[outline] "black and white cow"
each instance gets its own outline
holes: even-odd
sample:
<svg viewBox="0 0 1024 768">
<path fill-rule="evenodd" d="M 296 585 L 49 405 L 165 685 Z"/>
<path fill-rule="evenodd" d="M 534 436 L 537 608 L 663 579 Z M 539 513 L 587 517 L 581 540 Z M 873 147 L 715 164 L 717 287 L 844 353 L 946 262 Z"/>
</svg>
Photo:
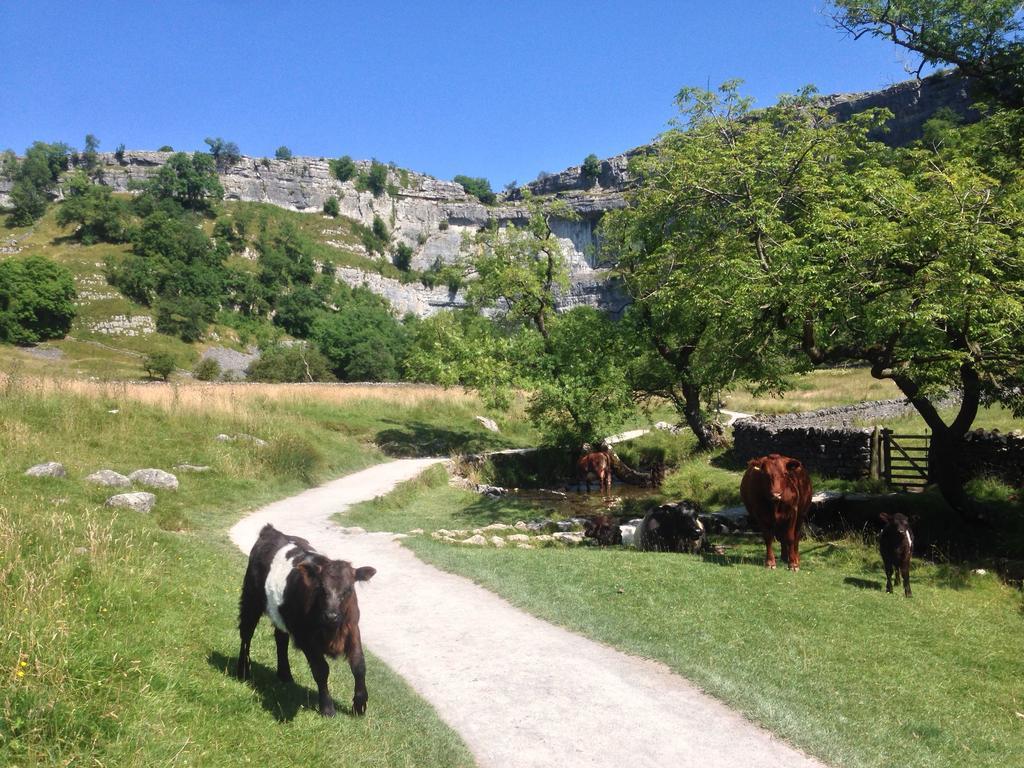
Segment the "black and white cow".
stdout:
<svg viewBox="0 0 1024 768">
<path fill-rule="evenodd" d="M 241 641 L 237 674 L 242 680 L 251 678 L 250 641 L 261 616 L 266 613 L 274 625 L 277 648 L 277 676 L 284 682 L 293 682 L 288 657 L 289 635 L 306 657 L 318 687 L 320 714 L 333 717 L 335 710 L 327 685 L 329 669 L 325 656 L 333 658 L 343 654 L 348 659 L 354 680 L 353 712 L 364 715 L 368 696 L 365 685 L 365 664 L 358 625 L 359 609 L 354 587 L 356 582 L 369 580 L 377 571 L 371 567 L 354 568 L 346 561 L 333 560 L 317 552 L 307 540 L 282 533 L 268 524 L 261 531 L 251 551 L 241 593 L 239 627 Z"/>
</svg>

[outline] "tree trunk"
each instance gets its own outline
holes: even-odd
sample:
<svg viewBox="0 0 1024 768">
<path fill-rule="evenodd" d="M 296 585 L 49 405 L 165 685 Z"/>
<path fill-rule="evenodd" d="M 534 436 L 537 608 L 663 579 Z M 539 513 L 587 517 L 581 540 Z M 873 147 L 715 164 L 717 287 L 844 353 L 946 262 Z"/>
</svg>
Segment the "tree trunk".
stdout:
<svg viewBox="0 0 1024 768">
<path fill-rule="evenodd" d="M 693 385 L 683 385 L 682 389 L 684 394 L 683 417 L 698 441 L 698 451 L 709 451 L 724 446 L 725 442 L 724 436 L 718 424 L 709 422 L 705 419 L 700 407 L 700 389 Z"/>
</svg>

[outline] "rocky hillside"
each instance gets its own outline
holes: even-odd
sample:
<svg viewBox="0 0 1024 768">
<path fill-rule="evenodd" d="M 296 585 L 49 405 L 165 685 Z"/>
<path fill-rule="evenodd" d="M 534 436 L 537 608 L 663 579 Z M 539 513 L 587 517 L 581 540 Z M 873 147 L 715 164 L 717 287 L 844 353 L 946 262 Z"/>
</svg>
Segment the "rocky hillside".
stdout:
<svg viewBox="0 0 1024 768">
<path fill-rule="evenodd" d="M 396 242 L 404 242 L 414 250 L 410 267 L 419 271 L 454 261 L 459 255 L 462 236 L 495 221 L 503 224 L 524 220 L 528 214 L 519 190 L 499 197 L 496 205 L 484 205 L 457 184 L 396 167 L 389 168 L 388 191 L 378 196 L 357 189 L 354 180 L 342 182 L 330 175 L 328 158 L 298 157 L 286 160 L 244 157 L 219 175 L 227 200 L 260 202 L 295 211 L 319 214 L 328 197 L 337 196 L 341 215 L 369 227 L 378 216 L 389 224 Z M 525 185 L 533 195 L 563 199 L 579 218 L 553 220 L 553 228 L 560 237 L 569 260 L 571 287 L 560 303 L 565 308 L 587 303 L 617 315 L 627 300 L 597 262 L 599 245 L 596 229 L 605 212 L 625 205 L 624 194 L 631 182 L 628 170 L 629 156 L 646 150 L 642 147 L 603 161 L 596 181 L 584 175 L 579 165 Z M 954 75 L 940 75 L 918 81 L 907 81 L 878 92 L 825 96 L 822 102 L 844 117 L 870 107 L 887 107 L 894 113 L 889 132 L 879 137 L 893 144 L 904 144 L 920 136 L 922 123 L 940 107 L 949 107 L 969 119 L 972 115 L 964 82 Z M 417 282 L 404 282 L 359 268 L 338 267 L 337 277 L 352 285 L 365 284 L 389 300 L 398 314 L 412 313 L 423 316 L 462 304 L 461 295 L 443 286 L 429 288 Z M 126 151 L 118 157 L 111 153 L 100 154 L 103 182 L 118 191 L 129 191 L 133 182 L 146 180 L 172 155 L 166 152 Z M 0 179 L 0 207 L 8 202 L 6 183 Z M 369 168 L 369 161 L 356 162 L 360 172 Z M 344 248 L 359 250 L 361 246 L 348 243 Z"/>
</svg>

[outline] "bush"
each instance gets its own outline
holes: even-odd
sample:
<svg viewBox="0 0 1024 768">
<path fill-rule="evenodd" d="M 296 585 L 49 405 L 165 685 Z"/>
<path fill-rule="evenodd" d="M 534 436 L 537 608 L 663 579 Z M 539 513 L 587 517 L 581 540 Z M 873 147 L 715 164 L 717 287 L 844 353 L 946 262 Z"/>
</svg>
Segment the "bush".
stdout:
<svg viewBox="0 0 1024 768">
<path fill-rule="evenodd" d="M 169 354 L 165 352 L 158 352 L 146 356 L 143 363 L 143 367 L 150 379 L 160 378 L 166 382 L 176 367 L 175 359 Z"/>
<path fill-rule="evenodd" d="M 386 191 L 387 187 L 388 167 L 376 160 L 372 160 L 369 171 L 360 175 L 357 184 L 358 189 L 371 191 L 375 197 L 378 197 Z"/>
<path fill-rule="evenodd" d="M 277 301 L 276 313 L 273 320 L 274 324 L 282 328 L 288 333 L 298 338 L 305 338 L 309 336 L 314 322 L 317 317 L 323 310 L 323 304 L 321 298 L 310 288 L 304 285 L 300 285 L 293 288 L 290 292 L 280 296 Z"/>
<path fill-rule="evenodd" d="M 163 145 L 156 151 L 163 152 L 174 152 L 173 146 L 167 145 Z M 121 147 L 123 150 L 123 143 Z"/>
<path fill-rule="evenodd" d="M 10 217 L 10 224 L 14 226 L 27 226 L 40 218 L 45 212 L 48 202 L 48 194 L 58 180 L 60 173 L 68 168 L 69 160 L 69 148 L 63 143 L 48 144 L 36 141 L 26 151 L 24 159 L 6 170 L 13 180 L 10 196 L 13 207 Z"/>
<path fill-rule="evenodd" d="M 344 182 L 349 180 L 355 176 L 357 171 L 357 167 L 350 156 L 346 155 L 338 159 L 333 159 L 329 161 L 329 168 L 332 175 L 340 181 Z"/>
<path fill-rule="evenodd" d="M 584 179 L 591 183 L 597 180 L 600 175 L 601 169 L 601 165 L 600 161 L 596 155 L 592 153 L 585 158 L 582 164 L 581 169 Z"/>
<path fill-rule="evenodd" d="M 84 172 L 79 171 L 70 179 L 66 196 L 64 201 L 57 210 L 56 221 L 61 226 L 78 225 L 75 235 L 84 244 L 89 245 L 98 242 L 121 243 L 130 240 L 130 214 L 128 204 L 124 201 L 113 197 L 110 187 L 91 183 Z"/>
<path fill-rule="evenodd" d="M 240 149 L 236 143 L 232 141 L 226 141 L 220 137 L 212 138 L 207 137 L 204 141 L 209 147 L 209 150 L 216 164 L 217 168 L 222 170 L 227 167 L 236 163 L 241 159 Z"/>
<path fill-rule="evenodd" d="M 38 254 L 19 259 L 10 259 L 0 262 L 0 341 L 23 344 L 66 336 L 75 315 L 74 301 L 76 296 L 72 274 L 64 267 Z"/>
<path fill-rule="evenodd" d="M 323 212 L 329 216 L 336 217 L 340 215 L 340 209 L 338 197 L 332 195 L 326 199 L 323 205 Z"/>
<path fill-rule="evenodd" d="M 271 472 L 281 478 L 296 479 L 310 485 L 316 482 L 317 476 L 324 464 L 323 455 L 316 447 L 304 438 L 293 435 L 286 435 L 273 441 L 262 451 L 261 456 L 265 464 Z"/>
<path fill-rule="evenodd" d="M 488 179 L 481 177 L 470 177 L 462 175 L 458 175 L 454 177 L 454 181 L 462 186 L 465 192 L 475 196 L 483 203 L 487 205 L 493 204 L 496 200 L 495 194 L 492 190 Z"/>
<path fill-rule="evenodd" d="M 115 149 L 114 156 L 118 163 L 124 163 L 125 144 L 120 142 Z"/>
<path fill-rule="evenodd" d="M 281 145 L 275 152 L 275 159 L 280 160 L 288 160 L 292 159 L 293 155 L 291 150 L 287 146 Z"/>
<path fill-rule="evenodd" d="M 450 225 L 448 220 L 446 219 L 439 222 L 438 227 L 440 231 L 444 231 L 448 230 Z"/>
<path fill-rule="evenodd" d="M 202 358 L 193 369 L 193 375 L 197 380 L 204 381 L 215 381 L 221 376 L 222 370 L 220 365 L 216 359 L 212 358 Z"/>
<path fill-rule="evenodd" d="M 260 358 L 252 363 L 247 370 L 247 377 L 253 381 L 275 383 L 322 381 L 335 381 L 327 360 L 316 348 L 305 344 L 294 344 L 289 346 L 276 346 L 264 350 Z"/>
<path fill-rule="evenodd" d="M 394 263 L 397 268 L 403 271 L 408 271 L 410 267 L 413 250 L 407 243 L 401 242 L 397 244 L 394 254 Z"/>
<path fill-rule="evenodd" d="M 185 208 L 204 212 L 212 210 L 212 204 L 223 197 L 223 189 L 219 182 L 215 161 L 211 156 L 196 152 L 191 157 L 184 152 L 173 154 L 164 165 L 143 186 L 145 194 L 139 202 L 144 206 L 166 200 L 173 200 Z"/>
<path fill-rule="evenodd" d="M 155 304 L 156 314 L 155 325 L 158 332 L 178 337 L 184 341 L 191 343 L 200 339 L 215 311 L 205 300 L 191 296 L 171 296 L 159 298 Z"/>
</svg>

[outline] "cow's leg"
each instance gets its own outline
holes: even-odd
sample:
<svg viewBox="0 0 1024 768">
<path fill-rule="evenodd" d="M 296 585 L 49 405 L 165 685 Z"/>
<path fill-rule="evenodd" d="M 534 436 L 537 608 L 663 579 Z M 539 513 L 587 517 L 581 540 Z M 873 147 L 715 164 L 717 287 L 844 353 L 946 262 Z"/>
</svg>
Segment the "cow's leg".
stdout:
<svg viewBox="0 0 1024 768">
<path fill-rule="evenodd" d="M 329 692 L 328 686 L 329 666 L 325 658 L 321 653 L 303 649 L 318 689 L 318 701 L 320 714 L 327 717 L 332 717 L 336 714 L 334 704 Z"/>
<path fill-rule="evenodd" d="M 769 529 L 763 532 L 763 536 L 766 548 L 766 553 L 765 564 L 768 569 L 776 569 L 776 561 L 773 549 L 773 532 Z"/>
<path fill-rule="evenodd" d="M 910 563 L 908 559 L 900 564 L 900 569 L 902 573 L 905 597 L 912 597 L 910 582 Z"/>
<path fill-rule="evenodd" d="M 789 554 L 787 560 L 790 570 L 797 571 L 800 569 L 799 545 L 799 538 L 800 532 L 799 523 L 794 521 L 787 531 Z"/>
<path fill-rule="evenodd" d="M 251 678 L 250 646 L 252 636 L 265 608 L 266 597 L 264 593 L 254 585 L 254 581 L 247 569 L 243 584 L 242 593 L 240 601 L 239 624 L 240 644 L 239 656 L 237 666 L 237 676 L 243 680 Z"/>
<path fill-rule="evenodd" d="M 277 649 L 277 675 L 280 680 L 286 683 L 294 682 L 290 667 L 288 655 L 289 637 L 288 633 L 275 627 L 275 638 Z"/>
<path fill-rule="evenodd" d="M 886 575 L 886 592 L 891 594 L 893 591 L 892 575 L 893 577 L 893 563 L 887 558 L 883 558 L 884 567 Z"/>
<path fill-rule="evenodd" d="M 365 714 L 368 697 L 365 681 L 365 662 L 358 625 L 354 625 L 351 629 L 346 642 L 346 652 L 354 680 L 353 711 L 358 715 Z"/>
</svg>

